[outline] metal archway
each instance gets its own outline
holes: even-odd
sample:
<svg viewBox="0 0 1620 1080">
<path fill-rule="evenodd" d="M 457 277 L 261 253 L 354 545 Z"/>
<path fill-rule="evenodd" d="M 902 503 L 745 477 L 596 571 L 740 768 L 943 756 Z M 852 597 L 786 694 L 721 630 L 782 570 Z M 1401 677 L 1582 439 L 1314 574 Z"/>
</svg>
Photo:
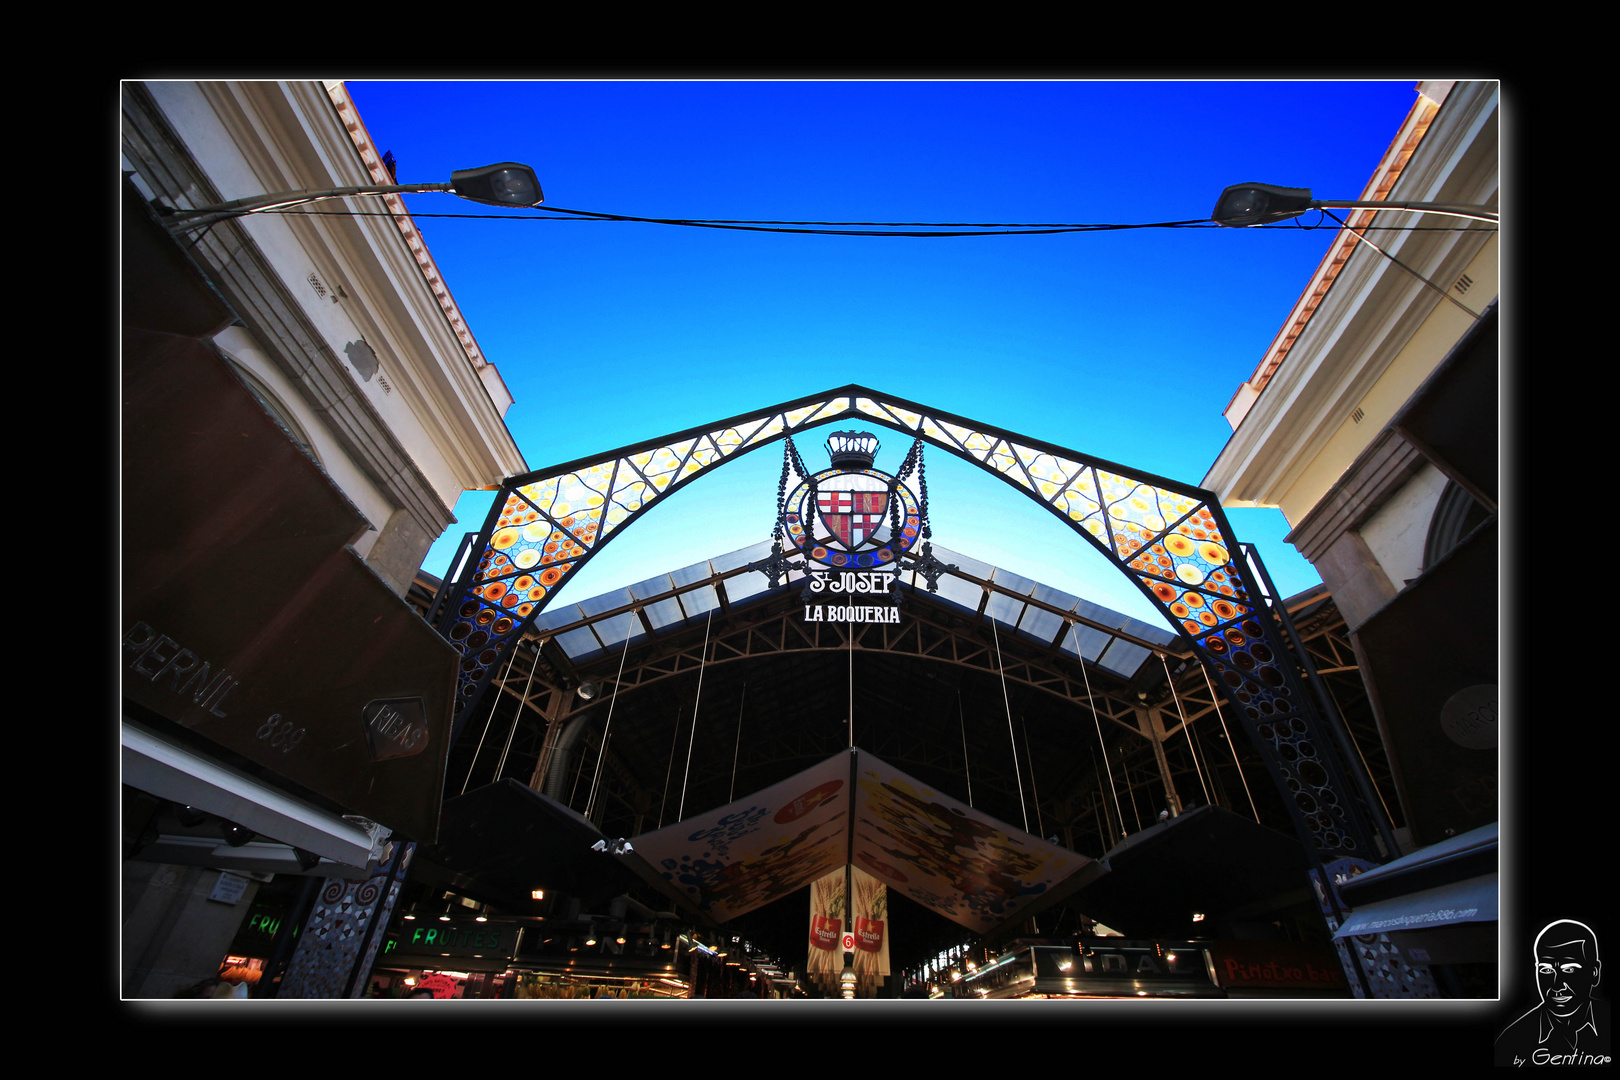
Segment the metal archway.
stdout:
<svg viewBox="0 0 1620 1080">
<path fill-rule="evenodd" d="M 1382 863 L 1371 813 L 1329 749 L 1336 736 L 1301 682 L 1276 622 L 1265 608 L 1229 525 L 1213 493 L 853 384 L 507 480 L 436 617 L 436 627 L 462 652 L 453 742 L 481 697 L 494 671 L 552 596 L 585 562 L 655 503 L 726 462 L 802 430 L 846 419 L 872 423 L 917 437 L 985 470 L 1043 506 L 1104 555 L 1146 595 L 1213 671 L 1273 776 L 1303 842 L 1323 863 L 1349 857 Z"/>
</svg>

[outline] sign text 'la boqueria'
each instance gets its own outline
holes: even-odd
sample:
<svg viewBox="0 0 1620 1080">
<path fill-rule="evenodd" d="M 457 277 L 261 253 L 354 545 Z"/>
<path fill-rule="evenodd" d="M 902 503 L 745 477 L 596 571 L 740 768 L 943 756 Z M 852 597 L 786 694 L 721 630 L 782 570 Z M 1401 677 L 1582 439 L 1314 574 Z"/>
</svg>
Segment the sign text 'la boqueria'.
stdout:
<svg viewBox="0 0 1620 1080">
<path fill-rule="evenodd" d="M 810 594 L 830 593 L 851 596 L 862 594 L 895 597 L 892 588 L 895 576 L 889 573 L 861 571 L 811 572 L 806 590 Z M 899 608 L 891 601 L 881 604 L 805 604 L 805 622 L 899 623 Z"/>
</svg>

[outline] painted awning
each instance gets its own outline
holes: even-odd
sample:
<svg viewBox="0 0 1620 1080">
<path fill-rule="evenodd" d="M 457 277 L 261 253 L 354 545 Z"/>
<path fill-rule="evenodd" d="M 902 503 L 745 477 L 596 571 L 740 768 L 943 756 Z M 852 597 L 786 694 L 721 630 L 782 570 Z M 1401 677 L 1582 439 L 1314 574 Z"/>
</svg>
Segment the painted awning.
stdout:
<svg viewBox="0 0 1620 1080">
<path fill-rule="evenodd" d="M 1349 879 L 1338 887 L 1342 898 L 1354 908 L 1334 937 L 1340 938 L 1377 933 L 1400 933 L 1498 921 L 1498 824 L 1493 823 L 1445 840 Z"/>
<path fill-rule="evenodd" d="M 721 923 L 780 899 L 850 861 L 880 881 L 955 923 L 982 934 L 1039 905 L 1050 891 L 1093 863 L 1085 857 L 995 820 L 920 783 L 856 747 L 755 794 L 632 840 L 622 857 L 653 885 L 682 903 Z"/>
<path fill-rule="evenodd" d="M 1370 934 L 1432 929 L 1471 923 L 1487 923 L 1498 921 L 1498 876 L 1493 873 L 1357 907 L 1347 918 L 1334 937 L 1341 938 Z"/>
</svg>

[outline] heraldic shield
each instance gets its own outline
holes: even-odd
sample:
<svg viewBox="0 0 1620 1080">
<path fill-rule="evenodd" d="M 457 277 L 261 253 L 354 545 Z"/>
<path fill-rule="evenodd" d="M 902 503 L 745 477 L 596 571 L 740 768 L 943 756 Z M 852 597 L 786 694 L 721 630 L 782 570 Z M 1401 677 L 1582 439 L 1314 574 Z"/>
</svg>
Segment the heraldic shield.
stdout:
<svg viewBox="0 0 1620 1080">
<path fill-rule="evenodd" d="M 802 481 L 786 499 L 782 521 L 787 540 L 814 561 L 836 569 L 864 569 L 886 567 L 918 541 L 922 514 L 916 497 L 906 485 L 873 468 L 856 471 L 830 470 L 814 475 L 814 500 L 811 496 L 811 480 Z M 892 529 L 897 512 L 900 524 L 898 532 Z"/>
<path fill-rule="evenodd" d="M 846 548 L 853 550 L 864 544 L 884 523 L 884 516 L 888 507 L 888 491 L 824 489 L 817 491 L 817 507 L 821 520 L 830 533 Z"/>
</svg>

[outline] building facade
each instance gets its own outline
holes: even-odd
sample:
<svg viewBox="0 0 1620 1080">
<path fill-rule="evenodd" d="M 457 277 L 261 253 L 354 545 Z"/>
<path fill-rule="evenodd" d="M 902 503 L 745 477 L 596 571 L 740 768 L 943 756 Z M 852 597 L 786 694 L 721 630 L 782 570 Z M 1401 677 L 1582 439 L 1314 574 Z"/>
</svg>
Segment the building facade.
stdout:
<svg viewBox="0 0 1620 1080">
<path fill-rule="evenodd" d="M 1494 873 L 1497 790 L 1498 425 L 1498 243 L 1495 225 L 1451 216 L 1361 209 L 1349 219 L 1256 369 L 1224 410 L 1234 433 L 1203 481 L 1228 506 L 1280 507 L 1292 527 L 1288 539 L 1315 566 L 1344 615 L 1391 765 L 1406 827 L 1398 833 L 1407 856 L 1472 837 L 1488 844 Z M 1499 90 L 1493 82 L 1422 82 L 1408 116 L 1359 199 L 1491 206 L 1498 202 Z"/>
<path fill-rule="evenodd" d="M 451 508 L 461 490 L 486 486 L 526 466 L 502 418 L 512 401 L 494 366 L 483 357 L 398 197 L 353 198 L 321 207 L 394 211 L 386 216 L 256 214 L 188 226 L 175 214 L 257 195 L 395 182 L 339 82 L 129 83 L 122 90 L 124 583 L 121 612 L 124 885 L 122 994 L 161 998 L 217 970 L 261 889 L 286 876 L 360 888 L 382 868 L 398 877 L 413 840 L 432 839 L 440 801 L 455 657 L 403 599 L 429 546 L 455 520 Z"/>
</svg>

